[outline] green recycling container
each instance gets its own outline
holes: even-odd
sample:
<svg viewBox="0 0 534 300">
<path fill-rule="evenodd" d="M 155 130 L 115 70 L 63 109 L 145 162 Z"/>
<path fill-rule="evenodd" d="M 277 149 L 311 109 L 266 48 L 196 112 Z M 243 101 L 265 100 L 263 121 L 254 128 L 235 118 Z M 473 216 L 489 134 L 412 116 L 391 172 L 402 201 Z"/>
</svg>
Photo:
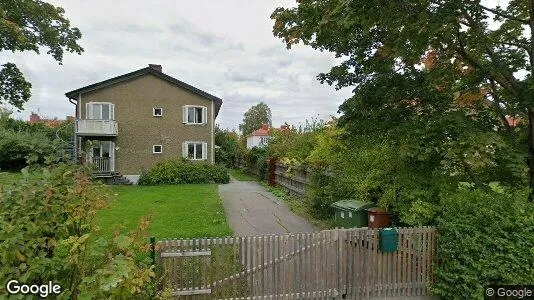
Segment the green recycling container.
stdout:
<svg viewBox="0 0 534 300">
<path fill-rule="evenodd" d="M 335 210 L 335 222 L 337 227 L 343 228 L 366 227 L 367 225 L 367 213 L 366 209 L 373 206 L 373 204 L 367 202 L 348 199 L 350 200 L 342 200 L 334 203 L 332 206 Z"/>
<path fill-rule="evenodd" d="M 382 228 L 379 232 L 379 242 L 380 248 L 382 252 L 394 252 L 397 250 L 398 244 L 398 233 L 396 229 L 394 228 Z"/>
</svg>

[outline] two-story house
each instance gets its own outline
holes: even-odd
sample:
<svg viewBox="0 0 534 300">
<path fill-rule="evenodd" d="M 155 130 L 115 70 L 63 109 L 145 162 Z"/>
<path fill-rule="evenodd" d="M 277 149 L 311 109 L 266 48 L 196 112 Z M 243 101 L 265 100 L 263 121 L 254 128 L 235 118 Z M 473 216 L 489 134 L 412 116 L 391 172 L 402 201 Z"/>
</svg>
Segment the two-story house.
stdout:
<svg viewBox="0 0 534 300">
<path fill-rule="evenodd" d="M 189 160 L 214 162 L 214 123 L 222 104 L 222 99 L 212 95 L 163 73 L 161 65 L 151 65 L 145 68 L 68 92 L 65 96 L 76 106 L 75 143 L 75 155 L 80 162 L 94 165 L 97 177 L 110 177 L 122 175 L 135 183 L 144 170 L 148 170 L 161 160 L 181 156 Z"/>
</svg>

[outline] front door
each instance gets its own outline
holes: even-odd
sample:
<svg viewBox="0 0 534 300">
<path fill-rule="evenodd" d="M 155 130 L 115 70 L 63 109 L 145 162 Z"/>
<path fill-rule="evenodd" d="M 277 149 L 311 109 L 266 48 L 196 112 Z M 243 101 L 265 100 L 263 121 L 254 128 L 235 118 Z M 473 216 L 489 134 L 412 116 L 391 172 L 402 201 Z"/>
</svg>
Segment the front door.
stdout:
<svg viewBox="0 0 534 300">
<path fill-rule="evenodd" d="M 92 147 L 90 153 L 90 163 L 96 166 L 96 172 L 111 172 L 115 171 L 114 164 L 114 146 L 114 142 L 110 141 L 93 141 Z"/>
</svg>

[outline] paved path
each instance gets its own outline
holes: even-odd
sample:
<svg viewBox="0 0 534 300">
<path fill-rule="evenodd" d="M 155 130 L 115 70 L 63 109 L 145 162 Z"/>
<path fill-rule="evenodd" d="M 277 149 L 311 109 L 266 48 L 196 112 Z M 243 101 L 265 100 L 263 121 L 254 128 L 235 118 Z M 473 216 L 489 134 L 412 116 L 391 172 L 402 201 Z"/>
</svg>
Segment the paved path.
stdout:
<svg viewBox="0 0 534 300">
<path fill-rule="evenodd" d="M 293 232 L 306 232 L 317 231 L 314 227 L 303 218 L 297 216 L 290 211 L 286 204 L 281 201 L 256 182 L 248 181 L 237 181 L 232 178 L 229 184 L 219 185 L 219 193 L 224 205 L 230 226 L 236 236 L 274 234 Z"/>
</svg>

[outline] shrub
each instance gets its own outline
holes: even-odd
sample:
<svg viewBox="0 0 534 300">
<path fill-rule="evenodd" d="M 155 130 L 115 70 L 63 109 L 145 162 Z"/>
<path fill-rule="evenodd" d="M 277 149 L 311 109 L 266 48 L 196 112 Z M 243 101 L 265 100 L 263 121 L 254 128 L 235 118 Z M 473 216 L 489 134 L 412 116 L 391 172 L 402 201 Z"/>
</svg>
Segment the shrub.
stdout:
<svg viewBox="0 0 534 300">
<path fill-rule="evenodd" d="M 237 167 L 236 164 L 237 157 L 242 154 L 245 147 L 240 142 L 237 133 L 227 130 L 220 129 L 218 125 L 216 125 L 214 134 L 215 144 L 218 146 L 215 150 L 215 162 L 228 168 L 233 168 Z"/>
<path fill-rule="evenodd" d="M 193 162 L 182 159 L 172 159 L 157 163 L 151 170 L 142 174 L 139 180 L 140 185 L 180 184 L 216 183 L 229 183 L 229 175 L 227 169 L 222 166 L 201 162 Z"/>
<path fill-rule="evenodd" d="M 526 193 L 512 193 L 501 188 L 490 190 L 474 189 L 467 187 L 453 194 L 446 195 L 443 199 L 442 213 L 438 220 L 439 239 L 438 244 L 438 254 L 439 262 L 436 272 L 436 283 L 433 288 L 435 293 L 445 299 L 484 299 L 484 286 L 492 284 L 531 284 L 534 280 L 534 204 L 527 202 Z"/>
<path fill-rule="evenodd" d="M 44 132 L 17 131 L 0 129 L 0 169 L 7 170 L 20 170 L 26 166 L 28 162 L 42 164 L 47 156 L 57 156 L 61 145 L 59 141 L 50 139 Z"/>
<path fill-rule="evenodd" d="M 34 284 L 43 284 L 51 281 L 62 286 L 60 298 L 78 299 L 149 298 L 151 293 L 150 282 L 154 274 L 148 258 L 146 231 L 149 222 L 143 221 L 139 230 L 126 235 L 117 233 L 113 238 L 99 237 L 97 227 L 93 221 L 97 211 L 107 206 L 110 199 L 107 188 L 101 184 L 93 183 L 84 169 L 62 164 L 46 170 L 40 174 L 29 175 L 25 171 L 25 179 L 8 186 L 0 186 L 0 294 L 5 294 L 6 282 L 11 279 L 18 279 L 21 283 Z"/>
<path fill-rule="evenodd" d="M 259 180 L 264 180 L 267 176 L 268 167 L 267 156 L 267 148 L 254 147 L 247 152 L 244 157 L 245 161 L 245 167 L 249 173 L 254 174 L 258 176 Z"/>
</svg>

